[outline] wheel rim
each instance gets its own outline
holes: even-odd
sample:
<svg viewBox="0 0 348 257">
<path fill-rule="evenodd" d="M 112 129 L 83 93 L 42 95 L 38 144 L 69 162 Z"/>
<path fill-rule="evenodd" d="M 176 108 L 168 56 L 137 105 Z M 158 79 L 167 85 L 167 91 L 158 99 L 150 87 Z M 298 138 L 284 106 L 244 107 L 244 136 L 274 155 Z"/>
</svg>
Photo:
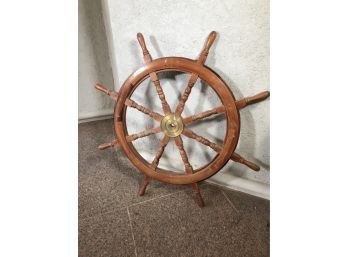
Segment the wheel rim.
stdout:
<svg viewBox="0 0 348 257">
<path fill-rule="evenodd" d="M 224 81 L 213 71 L 207 67 L 196 63 L 195 61 L 190 59 L 177 57 L 167 57 L 154 60 L 150 63 L 142 67 L 136 71 L 126 80 L 121 89 L 115 109 L 114 115 L 115 131 L 119 141 L 126 155 L 137 168 L 151 178 L 167 183 L 178 184 L 189 184 L 203 180 L 213 175 L 221 169 L 227 162 L 234 151 L 238 142 L 240 126 L 238 109 L 235 104 L 235 99 L 232 93 Z M 224 143 L 218 155 L 209 163 L 205 166 L 197 170 L 192 174 L 180 174 L 159 168 L 154 169 L 137 151 L 134 147 L 132 143 L 127 141 L 127 132 L 125 116 L 126 110 L 125 102 L 132 94 L 136 88 L 140 85 L 142 81 L 149 77 L 151 72 L 169 71 L 171 70 L 197 74 L 199 78 L 205 81 L 216 93 L 225 108 L 226 124 L 227 125 Z M 173 138 L 180 141 L 179 137 Z"/>
</svg>

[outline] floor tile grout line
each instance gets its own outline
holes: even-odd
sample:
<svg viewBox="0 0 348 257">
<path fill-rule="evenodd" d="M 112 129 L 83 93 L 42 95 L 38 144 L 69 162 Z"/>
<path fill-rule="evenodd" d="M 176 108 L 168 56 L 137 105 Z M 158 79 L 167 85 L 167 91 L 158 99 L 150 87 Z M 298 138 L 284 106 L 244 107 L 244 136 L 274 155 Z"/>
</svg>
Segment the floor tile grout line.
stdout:
<svg viewBox="0 0 348 257">
<path fill-rule="evenodd" d="M 226 194 L 223 190 L 219 189 L 220 191 L 224 196 L 234 210 L 239 214 L 239 211 L 238 210 Z"/>
<path fill-rule="evenodd" d="M 132 223 L 129 210 L 127 206 L 127 212 L 129 220 L 130 227 L 131 229 L 131 233 L 133 241 L 134 246 L 135 256 L 137 257 L 137 253 L 136 246 L 135 238 L 134 236 Z"/>
<path fill-rule="evenodd" d="M 96 213 L 90 216 L 86 217 L 78 217 L 79 221 L 86 220 L 94 217 L 100 215 L 106 215 L 115 212 L 115 211 L 127 209 L 129 207 L 131 207 L 143 204 L 144 203 L 146 203 L 150 201 L 155 200 L 169 196 L 182 192 L 188 191 L 190 189 L 186 189 L 182 190 L 168 194 L 156 197 L 143 201 L 135 203 L 120 207 L 116 207 L 115 209 L 108 211 L 104 212 Z"/>
<path fill-rule="evenodd" d="M 87 220 L 88 219 L 95 218 L 96 216 L 107 215 L 118 211 L 123 210 L 127 208 L 127 206 L 121 206 L 123 207 L 116 208 L 112 210 L 103 212 L 95 213 L 90 216 L 86 217 L 78 217 L 79 221 Z"/>
<path fill-rule="evenodd" d="M 235 211 L 239 214 L 239 212 L 232 202 L 227 195 L 221 188 L 220 190 L 221 192 L 225 197 Z M 246 226 L 249 231 L 249 232 L 253 233 L 253 229 L 250 224 L 247 223 Z M 258 247 L 261 248 L 261 243 L 259 238 L 257 238 Z"/>
<path fill-rule="evenodd" d="M 187 191 L 190 189 L 185 189 L 183 190 L 182 190 L 168 194 L 167 194 L 160 196 L 149 199 L 139 202 L 128 205 L 127 208 L 130 207 L 131 207 L 139 205 L 155 200 L 163 198 L 176 194 Z"/>
<path fill-rule="evenodd" d="M 115 212 L 115 211 L 127 209 L 129 207 L 131 207 L 143 204 L 143 203 L 147 203 L 147 202 L 159 199 L 176 194 L 183 192 L 189 191 L 192 190 L 188 188 L 186 189 L 180 190 L 176 192 L 171 193 L 159 196 L 146 200 L 135 203 L 120 207 L 116 207 L 115 209 L 108 211 L 104 212 L 96 213 L 90 216 L 86 217 L 78 217 L 79 221 L 86 220 L 94 217 L 100 215 L 106 215 Z M 203 189 L 205 185 L 203 183 Z"/>
</svg>

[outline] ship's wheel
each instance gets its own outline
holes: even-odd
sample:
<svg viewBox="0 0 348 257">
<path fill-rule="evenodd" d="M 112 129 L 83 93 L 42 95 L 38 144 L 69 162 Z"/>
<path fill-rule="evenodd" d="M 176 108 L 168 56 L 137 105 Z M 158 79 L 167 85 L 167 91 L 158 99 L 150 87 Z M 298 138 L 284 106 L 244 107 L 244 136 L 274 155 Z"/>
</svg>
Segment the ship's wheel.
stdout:
<svg viewBox="0 0 348 257">
<path fill-rule="evenodd" d="M 124 82 L 119 93 L 108 89 L 101 84 L 97 84 L 96 88 L 110 96 L 116 102 L 114 113 L 114 123 L 116 138 L 113 142 L 100 145 L 98 149 L 120 146 L 128 158 L 144 175 L 144 180 L 139 190 L 140 195 L 144 194 L 147 186 L 152 179 L 171 184 L 191 184 L 196 202 L 201 208 L 204 204 L 197 183 L 208 178 L 216 173 L 230 160 L 243 164 L 256 171 L 260 170 L 259 166 L 245 159 L 235 152 L 239 137 L 240 127 L 239 110 L 246 106 L 260 101 L 269 97 L 269 91 L 264 91 L 254 96 L 236 100 L 228 85 L 210 68 L 204 65 L 210 49 L 216 37 L 216 32 L 212 31 L 209 35 L 202 51 L 199 56 L 198 60 L 194 60 L 180 57 L 166 57 L 153 60 L 148 51 L 142 34 L 138 32 L 137 37 L 143 53 L 145 65 L 137 70 Z M 220 100 L 222 104 L 212 109 L 186 117 L 182 117 L 185 104 L 198 78 L 205 82 L 208 86 L 212 88 Z M 172 110 L 167 101 L 157 73 L 168 71 L 182 72 L 189 74 L 189 79 L 186 87 L 175 109 Z M 224 115 L 226 119 L 226 133 L 222 144 L 216 144 L 186 127 L 190 124 L 214 115 Z M 196 170 L 191 165 L 183 144 L 182 136 L 187 137 L 209 147 L 218 154 L 206 165 Z M 155 112 L 131 99 L 133 93 L 146 78 L 150 78 L 157 92 L 163 110 L 162 114 Z M 156 127 L 134 134 L 128 134 L 126 120 L 126 108 L 133 108 L 147 115 L 157 122 Z M 184 172 L 180 173 L 158 167 L 160 159 L 170 139 L 174 141 L 177 147 L 184 165 Z M 132 142 L 140 138 L 158 133 L 162 133 L 163 137 L 159 148 L 151 162 L 146 161 L 136 149 Z"/>
</svg>

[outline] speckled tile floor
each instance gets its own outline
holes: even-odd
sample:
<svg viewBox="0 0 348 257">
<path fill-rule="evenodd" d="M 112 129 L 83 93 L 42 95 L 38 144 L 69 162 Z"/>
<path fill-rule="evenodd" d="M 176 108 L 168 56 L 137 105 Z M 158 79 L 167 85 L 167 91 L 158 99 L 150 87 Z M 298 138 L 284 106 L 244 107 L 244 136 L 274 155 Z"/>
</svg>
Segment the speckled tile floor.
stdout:
<svg viewBox="0 0 348 257">
<path fill-rule="evenodd" d="M 141 197 L 136 194 L 143 175 L 135 169 L 127 158 L 118 150 L 98 150 L 97 146 L 102 143 L 111 141 L 114 137 L 112 119 L 79 124 L 79 253 L 79 257 L 128 256 L 219 256 L 235 256 L 258 257 L 269 256 L 269 242 L 270 238 L 269 227 L 269 201 L 242 193 L 225 189 L 204 183 L 200 187 L 206 206 L 201 209 L 195 204 L 189 187 L 183 186 L 166 185 L 153 181 L 148 188 L 145 195 Z"/>
</svg>

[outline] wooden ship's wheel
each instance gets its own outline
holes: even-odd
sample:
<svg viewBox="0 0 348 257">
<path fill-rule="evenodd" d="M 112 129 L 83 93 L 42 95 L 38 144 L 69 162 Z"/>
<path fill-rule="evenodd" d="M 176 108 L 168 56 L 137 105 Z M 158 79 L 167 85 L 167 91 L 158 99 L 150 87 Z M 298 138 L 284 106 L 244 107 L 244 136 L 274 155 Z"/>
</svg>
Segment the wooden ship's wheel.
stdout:
<svg viewBox="0 0 348 257">
<path fill-rule="evenodd" d="M 216 37 L 216 32 L 212 31 L 209 35 L 197 61 L 180 57 L 165 57 L 153 60 L 147 48 L 142 34 L 138 33 L 137 38 L 142 50 L 145 64 L 131 75 L 124 83 L 119 92 L 112 91 L 100 84 L 95 85 L 97 89 L 108 95 L 116 102 L 114 113 L 114 126 L 117 139 L 112 142 L 100 145 L 98 149 L 120 146 L 128 158 L 144 175 L 144 180 L 139 189 L 139 195 L 144 195 L 147 186 L 152 179 L 171 184 L 188 184 L 192 186 L 196 202 L 201 207 L 205 206 L 196 182 L 204 180 L 215 174 L 230 160 L 243 164 L 256 171 L 260 170 L 259 166 L 245 159 L 235 152 L 239 137 L 240 129 L 239 110 L 246 106 L 263 100 L 269 97 L 269 92 L 265 91 L 253 96 L 236 100 L 228 85 L 223 81 L 221 77 L 208 67 L 204 65 L 210 49 Z M 212 109 L 187 117 L 182 117 L 185 104 L 198 78 L 206 82 L 216 93 L 222 104 Z M 175 109 L 172 111 L 167 101 L 157 74 L 164 71 L 172 71 L 188 73 L 190 77 L 187 85 Z M 216 144 L 187 128 L 189 124 L 206 118 L 210 116 L 223 114 L 226 118 L 226 134 L 222 145 Z M 190 164 L 187 153 L 184 148 L 182 135 L 213 149 L 218 154 L 208 164 L 196 170 Z M 136 88 L 147 78 L 151 79 L 156 89 L 163 110 L 163 114 L 155 112 L 135 102 L 131 97 Z M 147 115 L 158 122 L 158 126 L 135 134 L 128 135 L 126 120 L 126 108 L 133 108 Z M 178 173 L 174 171 L 163 169 L 158 167 L 160 159 L 170 139 L 174 140 L 184 165 L 184 173 Z M 161 132 L 163 136 L 159 149 L 151 162 L 146 161 L 138 152 L 132 143 L 134 140 Z"/>
</svg>

